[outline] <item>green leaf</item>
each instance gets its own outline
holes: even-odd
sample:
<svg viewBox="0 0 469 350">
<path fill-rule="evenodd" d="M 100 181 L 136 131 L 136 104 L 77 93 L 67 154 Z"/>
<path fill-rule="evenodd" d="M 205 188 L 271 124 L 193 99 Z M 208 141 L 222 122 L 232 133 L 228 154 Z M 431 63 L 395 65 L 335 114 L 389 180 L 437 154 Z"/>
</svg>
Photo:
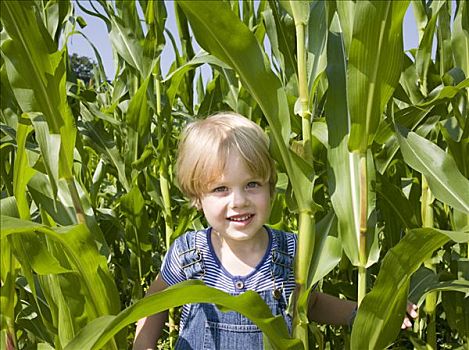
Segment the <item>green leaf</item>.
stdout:
<svg viewBox="0 0 469 350">
<path fill-rule="evenodd" d="M 355 266 L 360 265 L 359 254 L 359 210 L 360 206 L 359 199 L 359 157 L 358 153 L 349 152 L 347 145 L 349 134 L 347 107 L 346 84 L 345 58 L 343 50 L 342 37 L 337 33 L 330 31 L 328 45 L 328 60 L 327 75 L 329 82 L 328 96 L 325 109 L 328 133 L 329 150 L 327 155 L 330 166 L 328 170 L 328 179 L 332 204 L 338 219 L 339 233 L 345 253 Z M 367 243 L 371 243 L 367 253 L 373 257 L 367 264 L 371 264 L 377 254 L 377 246 L 373 246 L 373 242 L 376 242 L 376 233 L 374 228 L 367 230 Z M 369 191 L 368 200 L 372 203 L 374 195 Z M 374 204 L 369 206 L 368 216 L 374 208 Z M 374 175 L 368 178 L 370 183 L 368 187 L 371 191 L 371 181 Z M 369 169 L 373 163 L 369 156 Z"/>
<path fill-rule="evenodd" d="M 38 205 L 57 223 L 60 225 L 71 225 L 76 224 L 76 215 L 73 207 L 73 203 L 66 183 L 63 179 L 58 182 L 57 201 L 53 193 L 49 179 L 47 175 L 37 172 L 29 182 L 28 187 L 29 193 L 34 201 Z"/>
<path fill-rule="evenodd" d="M 128 238 L 128 242 L 133 242 L 141 249 L 147 251 L 151 249 L 151 245 L 149 243 L 149 237 L 148 233 L 149 229 L 149 220 L 147 211 L 146 211 L 144 199 L 142 194 L 137 186 L 133 186 L 130 192 L 121 197 L 121 202 L 122 209 L 130 223 L 135 227 L 136 242 L 134 238 Z"/>
<path fill-rule="evenodd" d="M 131 99 L 129 103 L 126 115 L 126 119 L 129 126 L 131 128 L 137 132 L 140 140 L 144 139 L 149 134 L 150 130 L 150 115 L 148 106 L 147 95 L 147 91 L 149 82 L 152 76 L 149 74 L 139 87 L 135 94 Z"/>
<path fill-rule="evenodd" d="M 406 311 L 407 297 L 411 276 L 425 260 L 429 258 L 434 251 L 442 246 L 451 239 L 458 241 L 462 239 L 467 239 L 467 233 L 445 231 L 428 228 L 411 229 L 398 244 L 388 251 L 383 261 L 375 284 L 371 292 L 366 295 L 361 304 L 352 330 L 351 349 L 382 349 L 387 347 L 398 335 Z"/>
<path fill-rule="evenodd" d="M 122 156 L 117 148 L 115 140 L 107 132 L 104 128 L 101 123 L 97 123 L 92 119 L 92 115 L 86 108 L 82 108 L 83 115 L 91 117 L 89 120 L 83 122 L 83 128 L 80 128 L 80 133 L 83 137 L 84 141 L 100 154 L 102 158 L 106 160 L 107 164 L 111 164 L 116 169 L 119 182 L 126 191 L 130 191 L 130 186 L 127 179 L 125 169 L 126 167 Z"/>
<path fill-rule="evenodd" d="M 57 196 L 59 176 L 59 152 L 61 145 L 61 139 L 60 134 L 50 134 L 47 123 L 42 115 L 35 116 L 31 115 L 30 118 L 34 126 L 36 138 L 40 149 L 43 160 L 51 185 L 54 198 Z"/>
<path fill-rule="evenodd" d="M 38 276 L 45 298 L 52 314 L 53 324 L 59 339 L 55 341 L 56 345 L 61 347 L 73 339 L 77 330 L 79 318 L 85 317 L 85 321 L 87 315 L 83 315 L 83 309 L 82 305 L 85 304 L 84 298 L 80 291 L 80 285 L 79 281 L 73 281 L 71 284 L 66 277 L 56 275 L 47 275 L 43 276 Z M 77 299 L 79 300 L 78 307 L 75 307 Z M 74 291 L 70 294 L 70 289 Z M 74 277 L 70 275 L 68 277 Z M 94 317 L 89 318 L 93 319 Z"/>
<path fill-rule="evenodd" d="M 427 294 L 436 291 L 455 292 L 462 293 L 463 298 L 467 298 L 469 295 L 469 281 L 465 280 L 454 280 L 450 281 L 439 282 L 428 286 L 425 291 L 420 298 L 417 305 L 422 305 L 424 301 Z"/>
<path fill-rule="evenodd" d="M 350 137 L 348 143 L 350 150 L 364 154 L 372 142 L 386 104 L 390 98 L 399 80 L 403 59 L 402 23 L 409 1 L 360 1 L 355 4 L 352 41 L 350 46 L 347 75 L 348 79 L 347 93 L 350 113 L 351 125 Z"/>
<path fill-rule="evenodd" d="M 34 232 L 41 233 L 59 243 L 63 248 L 73 267 L 79 274 L 94 312 L 95 317 L 108 314 L 115 313 L 120 309 L 120 303 L 117 290 L 109 273 L 106 260 L 98 251 L 94 240 L 87 228 L 83 225 L 72 226 L 56 228 L 52 228 L 36 223 L 30 221 L 22 220 L 1 215 L 1 239 L 11 235 L 19 235 Z M 39 245 L 36 249 L 48 249 L 43 245 Z"/>
<path fill-rule="evenodd" d="M 468 6 L 467 2 L 463 1 L 458 1 L 457 12 L 455 16 L 453 24 L 452 41 L 452 49 L 456 66 L 461 68 L 464 72 L 466 77 L 469 77 L 469 21 Z"/>
<path fill-rule="evenodd" d="M 31 126 L 27 125 L 25 120 L 18 122 L 17 133 L 17 142 L 18 148 L 17 155 L 14 162 L 13 185 L 18 211 L 21 218 L 28 219 L 30 216 L 30 210 L 26 195 L 26 187 L 30 179 L 32 178 L 36 171 L 30 166 L 27 152 L 26 151 L 26 140 L 29 134 L 32 130 Z"/>
<path fill-rule="evenodd" d="M 439 85 L 433 90 L 429 93 L 427 101 L 422 102 L 417 105 L 420 107 L 424 107 L 432 105 L 439 104 L 455 97 L 459 93 L 460 93 L 462 89 L 469 87 L 469 77 L 461 82 L 456 86 L 447 86 Z"/>
<path fill-rule="evenodd" d="M 327 52 L 326 48 L 327 44 L 328 30 L 326 11 L 326 2 L 322 1 L 317 1 L 312 3 L 308 27 L 308 74 L 309 76 L 308 81 L 310 92 L 310 96 L 313 97 L 320 79 L 327 66 Z"/>
<path fill-rule="evenodd" d="M 66 266 L 62 265 L 60 261 L 49 251 L 43 248 L 47 245 L 43 237 L 31 232 L 21 234 L 21 241 L 22 247 L 28 258 L 28 263 L 36 273 L 40 275 L 57 274 L 71 272 L 72 270 Z"/>
<path fill-rule="evenodd" d="M 5 197 L 0 199 L 0 212 L 4 215 L 19 218 L 19 214 L 16 199 L 14 196 L 8 196 L 10 197 Z"/>
<path fill-rule="evenodd" d="M 280 3 L 294 20 L 296 25 L 302 24 L 306 26 L 308 23 L 310 11 L 310 1 L 306 0 L 279 0 Z"/>
<path fill-rule="evenodd" d="M 432 142 L 414 133 L 398 127 L 398 138 L 404 159 L 407 164 L 424 175 L 434 196 L 441 201 L 465 213 L 469 213 L 469 184 L 469 180 L 464 177 L 459 171 L 452 157 Z"/>
<path fill-rule="evenodd" d="M 340 31 L 337 27 L 334 31 L 339 31 L 343 33 L 344 40 L 345 52 L 349 53 L 352 40 L 353 31 L 354 15 L 356 2 L 352 1 L 336 1 L 337 11 L 340 21 Z"/>
<path fill-rule="evenodd" d="M 82 225 L 57 228 L 52 228 L 33 222 L 13 218 L 2 215 L 0 223 L 2 228 L 1 235 L 2 242 L 7 239 L 13 243 L 11 248 L 21 265 L 43 321 L 47 320 L 42 313 L 38 291 L 42 292 L 47 300 L 47 312 L 52 314 L 53 325 L 49 325 L 50 331 L 58 335 L 56 346 L 61 347 L 71 340 L 79 329 L 83 327 L 86 323 L 99 316 L 117 312 L 120 308 L 119 295 L 107 268 L 106 259 L 98 253 L 96 243 L 87 228 Z M 36 290 L 36 279 L 31 276 L 35 271 L 41 287 Z"/>
<path fill-rule="evenodd" d="M 449 325 L 451 329 L 456 331 L 460 334 L 469 334 L 469 315 L 467 311 L 469 308 L 469 298 L 467 294 L 468 286 L 466 282 L 466 296 L 464 293 L 452 291 L 446 291 L 442 293 L 442 303 Z"/>
<path fill-rule="evenodd" d="M 337 234 L 337 217 L 332 211 L 316 224 L 316 234 L 314 248 L 313 259 L 310 266 L 310 270 L 308 276 L 308 281 L 307 286 L 311 287 L 329 273 L 339 262 L 342 256 L 342 246 Z"/>
<path fill-rule="evenodd" d="M 270 4 L 262 13 L 267 36 L 268 36 L 270 43 L 272 60 L 276 60 L 278 62 L 283 84 L 286 84 L 290 76 L 294 74 L 296 70 L 296 64 L 294 56 L 294 47 L 295 41 L 294 37 L 295 33 L 293 21 L 288 18 L 280 18 L 276 4 Z"/>
<path fill-rule="evenodd" d="M 400 124 L 413 131 L 417 132 L 424 137 L 433 129 L 437 119 L 428 116 L 433 109 L 433 106 L 421 107 L 412 106 L 395 112 L 393 121 L 397 124 Z M 399 145 L 392 121 L 385 119 L 380 124 L 375 137 L 375 143 L 383 144 L 383 148 L 375 158 L 376 166 L 379 173 L 383 174 L 394 158 L 399 149 Z M 432 127 L 426 128 L 424 124 L 431 123 Z M 420 124 L 426 119 L 426 120 L 421 127 Z M 425 130 L 427 132 L 422 132 L 421 130 Z"/>
<path fill-rule="evenodd" d="M 66 50 L 58 51 L 55 44 L 41 21 L 37 21 L 34 9 L 34 2 L 26 1 L 20 3 L 9 1 L 2 4 L 1 19 L 4 27 L 10 38 L 2 42 L 2 51 L 9 81 L 18 103 L 24 112 L 42 112 L 52 133 L 61 135 L 60 162 L 60 177 L 72 178 L 73 153 L 76 136 L 75 122 L 67 102 L 65 66 Z"/>
<path fill-rule="evenodd" d="M 424 94 L 426 95 L 428 70 L 431 62 L 432 48 L 438 14 L 444 3 L 443 1 L 435 1 L 431 3 L 431 11 L 427 11 L 431 13 L 430 19 L 426 23 L 422 38 L 421 38 L 417 52 L 415 62 L 416 60 L 416 70 L 421 84 L 424 90 Z"/>
<path fill-rule="evenodd" d="M 201 281 L 193 280 L 183 282 L 170 287 L 161 292 L 145 297 L 121 312 L 116 316 L 105 316 L 97 319 L 89 324 L 79 333 L 75 339 L 66 346 L 64 350 L 85 349 L 99 349 L 117 333 L 122 328 L 144 317 L 178 306 L 190 303 L 198 303 L 202 302 L 215 304 L 227 311 L 231 310 L 236 311 L 251 319 L 268 337 L 272 345 L 277 349 L 302 349 L 299 341 L 291 338 L 282 317 L 273 317 L 270 310 L 257 293 L 248 291 L 237 296 L 232 296 L 215 288 L 205 286 Z"/>
<path fill-rule="evenodd" d="M 229 65 L 238 73 L 248 89 L 258 101 L 266 113 L 270 124 L 277 129 L 281 130 L 284 143 L 288 142 L 290 135 L 290 124 L 288 112 L 286 116 L 274 111 L 274 106 L 267 106 L 269 102 L 276 103 L 275 109 L 281 108 L 287 101 L 278 98 L 286 98 L 277 78 L 269 68 L 265 66 L 262 50 L 259 43 L 242 21 L 234 14 L 226 3 L 220 2 L 203 1 L 191 2 L 177 2 L 185 12 L 190 21 L 195 35 L 199 43 L 203 48 Z M 211 21 L 206 22 L 207 18 Z"/>
<path fill-rule="evenodd" d="M 410 285 L 408 297 L 408 300 L 416 304 L 430 287 L 430 286 L 434 285 L 438 283 L 438 277 L 436 273 L 430 269 L 422 265 L 412 276 L 410 281 Z"/>
<path fill-rule="evenodd" d="M 173 105 L 175 96 L 178 93 L 181 82 L 184 77 L 189 71 L 194 69 L 205 63 L 212 65 L 218 66 L 222 68 L 229 69 L 229 66 L 222 61 L 215 57 L 204 52 L 203 52 L 195 56 L 191 61 L 187 62 L 177 69 L 168 75 L 163 82 L 169 85 L 167 92 L 167 96 L 170 104 Z"/>
<path fill-rule="evenodd" d="M 415 228 L 419 226 L 417 220 L 417 216 L 414 207 L 404 194 L 400 188 L 390 182 L 385 176 L 381 176 L 376 186 L 376 191 L 385 202 L 389 208 L 391 208 L 394 213 L 396 218 L 398 218 L 404 227 L 409 228 Z"/>
<path fill-rule="evenodd" d="M 126 27 L 125 26 L 121 19 L 113 15 L 110 17 L 111 21 L 111 29 L 109 36 L 111 43 L 118 55 L 124 59 L 128 64 L 139 71 L 142 77 L 147 77 L 152 70 L 150 65 L 144 57 L 142 46 L 138 43 L 137 39 L 131 29 Z"/>
</svg>

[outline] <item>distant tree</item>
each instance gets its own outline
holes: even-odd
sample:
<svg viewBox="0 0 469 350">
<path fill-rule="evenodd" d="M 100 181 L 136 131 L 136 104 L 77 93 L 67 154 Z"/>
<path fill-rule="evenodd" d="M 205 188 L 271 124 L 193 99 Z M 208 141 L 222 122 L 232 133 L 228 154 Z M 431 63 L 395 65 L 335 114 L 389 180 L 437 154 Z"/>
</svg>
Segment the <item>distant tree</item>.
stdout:
<svg viewBox="0 0 469 350">
<path fill-rule="evenodd" d="M 80 56 L 74 52 L 70 57 L 70 68 L 77 78 L 83 80 L 87 84 L 93 76 L 93 69 L 96 64 L 93 60 L 85 56 Z"/>
</svg>

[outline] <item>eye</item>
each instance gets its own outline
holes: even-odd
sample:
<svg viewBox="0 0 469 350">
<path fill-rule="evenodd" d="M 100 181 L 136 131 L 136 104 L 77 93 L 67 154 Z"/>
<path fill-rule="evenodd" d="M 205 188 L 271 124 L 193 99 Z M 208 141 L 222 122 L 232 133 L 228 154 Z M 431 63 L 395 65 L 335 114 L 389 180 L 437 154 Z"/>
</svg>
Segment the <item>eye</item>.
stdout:
<svg viewBox="0 0 469 350">
<path fill-rule="evenodd" d="M 260 187 L 263 185 L 260 182 L 252 181 L 250 182 L 246 185 L 246 188 L 251 189 Z"/>
<path fill-rule="evenodd" d="M 213 193 L 222 193 L 228 190 L 229 189 L 225 186 L 220 186 L 218 187 L 217 187 L 213 189 L 212 190 Z"/>
</svg>

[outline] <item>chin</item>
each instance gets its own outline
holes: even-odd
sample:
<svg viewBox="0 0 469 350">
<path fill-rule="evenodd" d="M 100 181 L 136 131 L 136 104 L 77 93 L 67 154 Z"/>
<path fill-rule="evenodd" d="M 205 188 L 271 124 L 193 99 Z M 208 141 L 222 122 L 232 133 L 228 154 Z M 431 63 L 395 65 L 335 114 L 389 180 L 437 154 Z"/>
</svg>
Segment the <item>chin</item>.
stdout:
<svg viewBox="0 0 469 350">
<path fill-rule="evenodd" d="M 243 231 L 239 231 L 235 230 L 227 233 L 227 236 L 233 239 L 240 240 L 240 241 L 244 240 L 248 240 L 253 238 L 261 232 L 261 230 L 259 229 L 254 232 L 250 231 L 250 232 Z"/>
</svg>

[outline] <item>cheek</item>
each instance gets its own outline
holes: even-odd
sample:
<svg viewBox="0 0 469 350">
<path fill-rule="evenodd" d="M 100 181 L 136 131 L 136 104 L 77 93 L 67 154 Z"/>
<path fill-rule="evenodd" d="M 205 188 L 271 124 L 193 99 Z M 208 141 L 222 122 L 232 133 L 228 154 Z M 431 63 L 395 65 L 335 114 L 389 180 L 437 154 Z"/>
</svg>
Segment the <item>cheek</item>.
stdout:
<svg viewBox="0 0 469 350">
<path fill-rule="evenodd" d="M 266 210 L 270 210 L 270 208 L 272 204 L 272 197 L 271 197 L 269 192 L 265 193 L 260 194 L 257 200 L 258 205 L 262 207 L 266 208 Z"/>
<path fill-rule="evenodd" d="M 213 198 L 205 198 L 201 200 L 200 201 L 200 207 L 204 214 L 210 214 L 215 212 L 222 207 L 222 203 L 220 203 L 220 201 Z"/>
</svg>

